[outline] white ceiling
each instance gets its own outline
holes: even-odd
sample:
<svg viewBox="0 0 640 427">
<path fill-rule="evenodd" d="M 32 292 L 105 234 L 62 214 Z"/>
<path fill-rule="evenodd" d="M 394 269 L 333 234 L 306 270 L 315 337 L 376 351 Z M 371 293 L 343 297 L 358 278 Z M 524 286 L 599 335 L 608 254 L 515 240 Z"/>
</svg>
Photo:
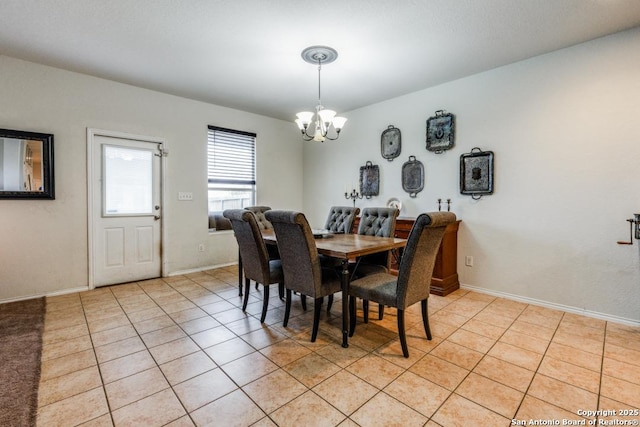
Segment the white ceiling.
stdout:
<svg viewBox="0 0 640 427">
<path fill-rule="evenodd" d="M 318 44 L 331 46 L 339 52 L 338 60 L 322 68 L 322 98 L 324 106 L 340 113 L 640 25 L 640 0 L 262 0 L 0 0 L 0 54 L 105 78 L 142 87 L 291 121 L 297 111 L 313 109 L 317 95 L 317 67 L 303 61 L 299 55 L 305 47 Z"/>
</svg>

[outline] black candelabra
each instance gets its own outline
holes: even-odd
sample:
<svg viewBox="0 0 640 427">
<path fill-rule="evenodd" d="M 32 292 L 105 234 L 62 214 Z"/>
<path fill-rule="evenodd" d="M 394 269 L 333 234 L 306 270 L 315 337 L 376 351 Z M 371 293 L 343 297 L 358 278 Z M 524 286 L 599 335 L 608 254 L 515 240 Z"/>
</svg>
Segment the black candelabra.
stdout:
<svg viewBox="0 0 640 427">
<path fill-rule="evenodd" d="M 447 205 L 447 211 L 450 211 L 451 203 L 451 199 L 447 199 L 446 201 Z M 442 199 L 439 198 L 438 201 L 438 211 L 441 211 L 441 207 Z"/>
<path fill-rule="evenodd" d="M 345 199 L 352 199 L 354 208 L 355 208 L 355 204 L 357 199 L 361 199 L 364 197 L 355 189 L 353 189 L 350 194 L 345 191 L 344 195 L 345 197 Z"/>
</svg>

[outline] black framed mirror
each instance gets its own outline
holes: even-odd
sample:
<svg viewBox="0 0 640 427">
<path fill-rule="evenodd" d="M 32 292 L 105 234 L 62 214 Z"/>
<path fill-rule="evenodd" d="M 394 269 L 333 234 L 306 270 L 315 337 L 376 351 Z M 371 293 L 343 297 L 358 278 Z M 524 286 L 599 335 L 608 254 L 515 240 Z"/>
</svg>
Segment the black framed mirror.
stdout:
<svg viewBox="0 0 640 427">
<path fill-rule="evenodd" d="M 54 177 L 53 134 L 41 133 L 17 130 L 0 129 L 0 199 L 55 199 L 54 184 Z"/>
</svg>

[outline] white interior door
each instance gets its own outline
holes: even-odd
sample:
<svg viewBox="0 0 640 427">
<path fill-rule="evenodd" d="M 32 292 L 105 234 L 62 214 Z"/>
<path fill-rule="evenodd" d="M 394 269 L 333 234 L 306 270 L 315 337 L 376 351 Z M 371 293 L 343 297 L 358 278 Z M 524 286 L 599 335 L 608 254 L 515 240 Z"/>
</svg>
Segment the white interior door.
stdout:
<svg viewBox="0 0 640 427">
<path fill-rule="evenodd" d="M 163 153 L 161 140 L 90 130 L 88 135 L 90 170 L 90 188 L 89 207 L 91 228 L 90 239 L 90 286 L 101 286 L 160 277 L 162 273 L 161 210 L 162 159 Z"/>
</svg>

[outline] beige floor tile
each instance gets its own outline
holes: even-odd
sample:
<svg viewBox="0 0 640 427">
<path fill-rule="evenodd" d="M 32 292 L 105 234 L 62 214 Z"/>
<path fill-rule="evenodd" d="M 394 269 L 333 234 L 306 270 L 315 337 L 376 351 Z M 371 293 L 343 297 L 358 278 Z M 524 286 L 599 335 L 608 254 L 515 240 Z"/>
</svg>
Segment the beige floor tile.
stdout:
<svg viewBox="0 0 640 427">
<path fill-rule="evenodd" d="M 497 342 L 487 354 L 497 358 L 524 368 L 533 371 L 537 370 L 542 358 L 541 354 L 505 343 Z"/>
<path fill-rule="evenodd" d="M 246 334 L 240 337 L 254 348 L 258 350 L 274 344 L 287 338 L 287 336 L 277 331 L 272 328 L 266 328 L 258 330 Z"/>
<path fill-rule="evenodd" d="M 514 317 L 510 317 L 502 310 L 492 310 L 488 308 L 474 316 L 474 320 L 489 324 L 498 327 L 506 329 L 509 328 L 514 321 Z"/>
<path fill-rule="evenodd" d="M 287 365 L 292 362 L 305 356 L 312 352 L 309 348 L 301 345 L 295 341 L 287 338 L 286 340 L 280 341 L 270 346 L 263 348 L 260 352 L 280 367 Z"/>
<path fill-rule="evenodd" d="M 216 368 L 216 364 L 212 361 L 204 351 L 198 351 L 171 361 L 161 365 L 160 368 L 168 381 L 172 386 L 199 375 L 212 369 Z"/>
<path fill-rule="evenodd" d="M 175 395 L 170 389 L 166 389 L 137 401 L 129 405 L 120 408 L 113 411 L 113 418 L 115 427 L 122 426 L 155 426 L 153 425 L 161 426 L 178 419 L 185 415 L 184 409 Z"/>
<path fill-rule="evenodd" d="M 640 408 L 640 385 L 634 384 L 617 378 L 611 377 L 607 375 L 603 375 L 602 378 L 601 390 L 600 391 L 601 395 L 631 406 L 635 408 Z"/>
<path fill-rule="evenodd" d="M 42 361 L 61 357 L 87 350 L 93 348 L 89 335 L 85 335 L 63 341 L 58 341 L 43 347 L 41 358 Z"/>
<path fill-rule="evenodd" d="M 225 323 L 226 327 L 237 335 L 242 335 L 265 328 L 266 328 L 266 325 L 262 324 L 259 319 L 260 313 L 256 317 L 252 316 L 245 316 L 237 320 Z M 221 320 L 224 322 L 224 319 Z"/>
<path fill-rule="evenodd" d="M 91 420 L 105 414 L 109 414 L 109 409 L 105 395 L 102 387 L 99 387 L 54 403 L 49 405 L 39 407 L 37 417 L 37 425 L 42 426 L 66 426 L 77 425 Z"/>
<path fill-rule="evenodd" d="M 613 359 L 605 357 L 603 361 L 603 368 L 602 373 L 606 375 L 627 381 L 635 384 L 640 385 L 640 366 L 635 365 L 623 362 Z"/>
<path fill-rule="evenodd" d="M 611 343 L 607 341 L 605 344 L 605 357 L 613 359 L 630 364 L 637 366 L 640 366 L 640 351 L 636 351 L 631 349 L 628 349 L 619 345 Z"/>
<path fill-rule="evenodd" d="M 541 354 L 545 354 L 550 341 L 546 339 L 539 338 L 516 331 L 510 328 L 499 340 L 498 342 L 509 344 L 521 348 Z"/>
<path fill-rule="evenodd" d="M 450 427 L 485 426 L 509 426 L 510 420 L 473 402 L 453 393 L 445 402 L 431 419 L 440 425 Z"/>
<path fill-rule="evenodd" d="M 137 321 L 135 320 L 133 324 L 139 334 L 145 334 L 151 332 L 160 330 L 169 327 L 176 325 L 172 318 L 162 312 L 162 314 L 148 319 Z"/>
<path fill-rule="evenodd" d="M 158 367 L 153 368 L 105 385 L 106 392 L 109 402 L 110 408 L 113 410 L 117 409 L 156 393 L 162 390 L 169 388 L 169 385 Z"/>
<path fill-rule="evenodd" d="M 155 367 L 156 363 L 149 352 L 145 350 L 139 352 L 106 362 L 101 364 L 100 368 L 102 379 L 105 384 L 118 380 L 142 371 Z"/>
<path fill-rule="evenodd" d="M 165 328 L 143 334 L 140 336 L 148 348 L 154 347 L 172 341 L 182 338 L 186 337 L 186 335 L 177 325 L 173 325 Z M 195 339 L 193 335 L 194 341 Z"/>
<path fill-rule="evenodd" d="M 88 327 L 85 321 L 80 324 L 62 328 L 48 330 L 46 327 L 49 323 L 45 319 L 45 330 L 43 334 L 43 344 L 50 344 L 55 343 L 60 341 L 64 341 L 79 337 L 86 335 L 89 335 Z"/>
<path fill-rule="evenodd" d="M 633 423 L 626 425 L 636 425 L 640 424 L 640 410 L 639 408 L 604 397 L 601 396 L 598 409 L 602 411 L 608 411 L 597 418 L 609 421 L 611 425 L 615 425 L 616 420 L 622 420 Z"/>
<path fill-rule="evenodd" d="M 374 350 L 373 354 L 374 354 L 402 368 L 407 369 L 410 367 L 422 358 L 426 352 L 416 348 L 412 347 L 407 342 L 409 354 L 408 358 L 404 357 L 399 339 L 397 339 L 386 344 Z"/>
<path fill-rule="evenodd" d="M 91 334 L 122 326 L 125 326 L 130 324 L 129 318 L 122 311 L 117 315 L 106 318 L 97 318 L 93 321 L 91 318 L 87 318 L 87 323 Z"/>
<path fill-rule="evenodd" d="M 340 343 L 330 343 L 330 344 L 321 348 L 316 350 L 317 354 L 331 361 L 342 368 L 346 367 L 365 356 L 365 355 L 370 354 L 365 350 L 349 342 L 349 348 L 342 348 Z"/>
<path fill-rule="evenodd" d="M 104 415 L 103 415 L 88 421 L 78 425 L 81 427 L 113 427 L 113 424 L 111 414 L 106 414 Z"/>
<path fill-rule="evenodd" d="M 489 356 L 485 356 L 481 362 L 475 367 L 474 372 L 481 375 L 522 392 L 526 392 L 534 376 L 535 372 L 526 369 L 496 358 Z"/>
<path fill-rule="evenodd" d="M 600 384 L 600 373 L 584 368 L 550 357 L 545 357 L 539 367 L 538 372 L 549 377 L 557 379 L 594 393 L 598 393 Z"/>
<path fill-rule="evenodd" d="M 174 391 L 187 410 L 191 412 L 237 389 L 237 386 L 221 369 L 217 368 L 183 382 L 173 387 Z"/>
<path fill-rule="evenodd" d="M 517 332 L 533 337 L 546 341 L 547 343 L 551 340 L 553 336 L 557 329 L 552 328 L 548 328 L 538 325 L 530 323 L 520 319 L 517 319 L 509 328 L 509 330 Z"/>
<path fill-rule="evenodd" d="M 602 365 L 602 358 L 600 355 L 580 350 L 561 344 L 555 342 L 551 342 L 545 356 L 552 357 L 596 372 L 600 372 Z"/>
<path fill-rule="evenodd" d="M 307 391 L 307 387 L 302 384 L 282 369 L 278 369 L 257 380 L 250 383 L 243 387 L 243 391 L 266 413 L 269 414 L 284 405 L 301 395 Z"/>
<path fill-rule="evenodd" d="M 314 353 L 312 353 L 297 360 L 283 367 L 283 369 L 307 387 L 311 388 L 338 372 L 341 368 L 332 362 Z"/>
<path fill-rule="evenodd" d="M 442 343 L 429 353 L 429 354 L 455 364 L 467 370 L 472 370 L 483 357 L 483 353 L 478 352 L 471 349 L 447 340 Z"/>
<path fill-rule="evenodd" d="M 200 349 L 190 337 L 184 337 L 149 349 L 149 350 L 157 364 L 162 364 L 186 355 L 199 351 Z"/>
<path fill-rule="evenodd" d="M 395 364 L 388 361 L 374 354 L 370 354 L 360 359 L 347 367 L 346 370 L 379 389 L 381 389 L 385 387 L 399 376 L 404 370 L 404 369 Z"/>
<path fill-rule="evenodd" d="M 550 420 L 553 422 L 561 423 L 561 420 L 574 420 L 581 421 L 585 419 L 578 415 L 576 410 L 569 411 L 529 395 L 526 395 L 514 419 L 521 423 L 520 425 L 529 425 L 529 420 Z"/>
<path fill-rule="evenodd" d="M 471 373 L 460 385 L 456 390 L 456 393 L 468 399 L 509 419 L 513 418 L 524 396 L 523 393 L 477 374 Z"/>
<path fill-rule="evenodd" d="M 486 353 L 495 344 L 496 340 L 461 328 L 452 334 L 446 339 L 449 341 L 482 353 Z"/>
<path fill-rule="evenodd" d="M 38 405 L 47 405 L 90 390 L 100 386 L 102 384 L 97 366 L 96 365 L 76 371 L 44 381 L 40 382 L 38 393 Z"/>
<path fill-rule="evenodd" d="M 149 324 L 153 324 L 152 320 L 160 317 L 169 318 L 165 312 L 153 302 L 153 305 L 148 308 L 128 314 L 129 319 L 135 325 L 139 323 L 147 322 Z M 149 330 L 146 330 L 143 332 L 139 330 L 140 333 L 149 332 Z M 170 326 L 168 325 L 164 325 L 160 327 Z M 136 326 L 137 330 L 139 328 Z"/>
<path fill-rule="evenodd" d="M 270 418 L 278 425 L 283 426 L 336 426 L 346 418 L 343 414 L 317 395 L 311 391 L 308 391 L 270 414 Z"/>
<path fill-rule="evenodd" d="M 174 312 L 168 312 L 170 317 L 177 323 L 182 323 L 194 320 L 205 317 L 209 317 L 209 315 L 204 311 L 190 302 L 188 303 L 191 304 L 191 307 L 180 311 Z"/>
<path fill-rule="evenodd" d="M 506 330 L 505 328 L 496 326 L 476 320 L 477 319 L 471 319 L 461 327 L 461 329 L 478 334 L 491 339 L 495 341 L 499 339 L 503 335 Z"/>
<path fill-rule="evenodd" d="M 594 328 L 587 326 L 579 325 L 575 323 L 569 322 L 562 322 L 559 326 L 556 333 L 561 334 L 569 334 L 574 336 L 583 338 L 595 341 L 602 343 L 604 341 L 605 333 L 604 328 Z"/>
<path fill-rule="evenodd" d="M 376 394 L 379 390 L 363 380 L 352 374 L 344 370 L 342 370 L 313 388 L 313 391 L 336 408 L 346 415 L 350 415 Z"/>
<path fill-rule="evenodd" d="M 570 331 L 556 332 L 556 333 L 551 341 L 583 351 L 589 352 L 598 355 L 603 355 L 604 341 L 585 338 L 577 335 L 573 335 Z"/>
<path fill-rule="evenodd" d="M 528 391 L 528 395 L 532 396 L 574 413 L 580 409 L 597 407 L 598 395 L 569 384 L 540 374 L 536 374 Z"/>
<path fill-rule="evenodd" d="M 386 426 L 395 426 L 399 427 L 410 426 L 423 426 L 428 420 L 428 418 L 381 391 L 354 413 L 350 418 L 362 426 L 379 425 L 382 423 Z"/>
<path fill-rule="evenodd" d="M 137 336 L 137 333 L 131 324 L 126 325 L 91 334 L 91 338 L 94 346 L 96 347 L 108 344 L 125 339 Z"/>
<path fill-rule="evenodd" d="M 456 328 L 460 327 L 468 321 L 472 316 L 464 316 L 459 314 L 454 311 L 449 310 L 449 306 L 445 308 L 430 316 L 430 321 L 440 322 L 445 323 Z"/>
<path fill-rule="evenodd" d="M 186 415 L 165 425 L 165 427 L 195 427 L 195 425 L 189 416 Z"/>
<path fill-rule="evenodd" d="M 198 426 L 214 426 L 218 425 L 223 426 L 248 426 L 265 417 L 266 414 L 240 390 L 236 390 L 198 409 L 191 413 L 191 417 Z"/>
<path fill-rule="evenodd" d="M 88 349 L 83 351 L 52 359 L 45 360 L 41 362 L 41 371 L 40 380 L 42 381 L 50 379 L 92 366 L 98 365 L 93 349 Z"/>
<path fill-rule="evenodd" d="M 398 400 L 406 404 L 426 417 L 431 417 L 441 405 L 451 394 L 449 390 L 410 372 L 405 372 L 385 388 L 383 391 Z"/>
<path fill-rule="evenodd" d="M 237 337 L 232 339 L 210 347 L 206 348 L 205 351 L 217 365 L 223 365 L 241 357 L 245 356 L 256 351 L 255 349 L 240 338 Z"/>
<path fill-rule="evenodd" d="M 191 335 L 200 332 L 217 327 L 222 325 L 218 321 L 207 315 L 207 316 L 185 321 L 178 324 L 186 333 Z"/>
<path fill-rule="evenodd" d="M 258 352 L 254 352 L 226 364 L 221 367 L 228 376 L 238 385 L 243 386 L 278 369 L 278 366 L 276 365 L 267 358 Z"/>
<path fill-rule="evenodd" d="M 414 373 L 439 385 L 444 387 L 449 390 L 454 390 L 464 379 L 469 373 L 469 371 L 456 365 L 431 355 L 427 354 L 424 358 L 412 366 L 409 370 Z"/>
<path fill-rule="evenodd" d="M 131 338 L 119 341 L 95 348 L 96 357 L 99 363 L 102 363 L 147 349 L 140 338 L 136 336 Z"/>
</svg>

